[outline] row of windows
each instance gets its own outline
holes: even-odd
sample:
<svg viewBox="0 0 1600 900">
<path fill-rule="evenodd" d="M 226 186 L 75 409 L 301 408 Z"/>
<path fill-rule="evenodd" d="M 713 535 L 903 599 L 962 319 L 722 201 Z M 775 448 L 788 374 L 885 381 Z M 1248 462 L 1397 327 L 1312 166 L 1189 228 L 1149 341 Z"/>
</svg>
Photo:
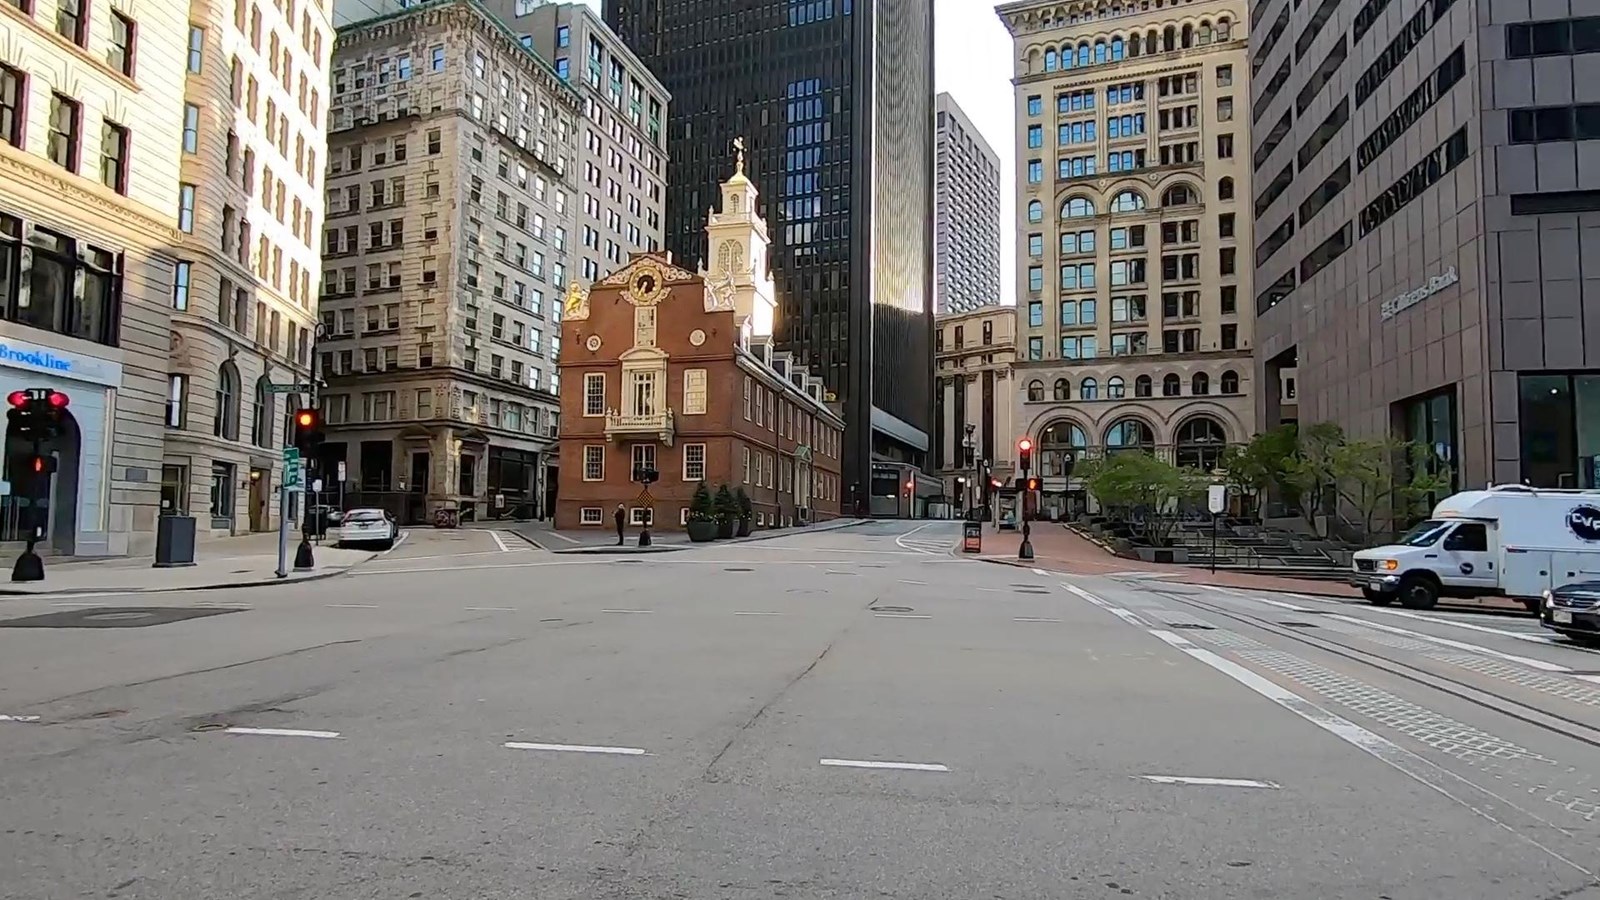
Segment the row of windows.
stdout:
<svg viewBox="0 0 1600 900">
<path fill-rule="evenodd" d="M 1166 208 L 1197 205 L 1201 203 L 1201 194 L 1195 186 L 1183 182 L 1169 187 L 1162 192 L 1161 207 Z M 1111 214 L 1138 212 L 1145 209 L 1147 203 L 1145 195 L 1139 190 L 1126 189 L 1114 194 L 1106 211 Z M 1089 197 L 1079 196 L 1066 199 L 1060 206 L 1060 218 L 1064 220 L 1092 217 L 1097 214 L 1094 201 Z M 1043 202 L 1034 199 L 1027 205 L 1027 218 L 1030 223 L 1039 223 L 1043 221 Z M 1219 199 L 1228 200 L 1233 197 L 1233 179 L 1225 177 L 1218 181 Z"/>
<path fill-rule="evenodd" d="M 1078 383 L 1077 399 L 1086 401 L 1102 399 L 1099 381 L 1093 377 L 1084 377 Z M 1127 383 L 1123 376 L 1112 376 L 1106 381 L 1104 399 L 1121 399 L 1127 396 Z M 1190 379 L 1190 396 L 1206 396 L 1211 394 L 1211 376 L 1204 372 L 1197 372 Z M 1219 393 L 1223 395 L 1237 395 L 1240 389 L 1240 380 L 1236 371 L 1228 370 L 1223 372 L 1219 380 Z M 1162 397 L 1182 396 L 1182 378 L 1176 374 L 1170 373 L 1164 376 L 1162 383 Z M 1068 378 L 1059 378 L 1054 381 L 1050 400 L 1069 401 L 1074 397 Z M 1133 397 L 1146 398 L 1153 396 L 1153 381 L 1150 375 L 1139 375 L 1134 380 Z M 1025 387 L 1028 402 L 1042 402 L 1046 400 L 1044 381 L 1035 378 Z"/>
<path fill-rule="evenodd" d="M 51 162 L 72 173 L 81 174 L 85 133 L 84 110 L 80 101 L 64 93 L 51 92 L 45 155 Z M 128 127 L 108 119 L 102 119 L 99 138 L 97 171 L 93 177 L 118 194 L 127 195 L 129 188 L 130 161 L 132 149 L 132 133 Z M 26 111 L 31 79 L 24 71 L 0 64 L 0 140 L 20 149 L 26 149 Z"/>
<path fill-rule="evenodd" d="M 1143 34 L 1137 32 L 1125 37 L 1120 35 L 1094 42 L 1080 41 L 1074 47 L 1070 42 L 1060 47 L 1046 47 L 1043 56 L 1044 71 L 1049 72 L 1119 62 L 1128 58 L 1195 47 L 1230 40 L 1233 23 L 1225 16 L 1219 19 L 1214 27 L 1210 19 L 1201 20 L 1198 27 L 1187 23 L 1182 26 L 1168 25 L 1159 34 L 1154 28 Z"/>
<path fill-rule="evenodd" d="M 1162 293 L 1162 315 L 1165 320 L 1197 318 L 1201 315 L 1200 291 L 1170 291 Z M 1058 301 L 1058 324 L 1065 326 L 1092 325 L 1097 323 L 1097 300 L 1084 298 Z M 1110 297 L 1111 322 L 1115 324 L 1147 322 L 1147 297 L 1141 294 Z M 1237 313 L 1237 285 L 1223 285 L 1218 294 L 1220 315 L 1233 315 Z M 1042 327 L 1044 323 L 1044 301 L 1032 300 L 1027 305 L 1028 327 Z"/>
<path fill-rule="evenodd" d="M 475 391 L 463 391 L 459 405 L 436 402 L 435 388 L 425 387 L 398 394 L 393 390 L 368 391 L 359 394 L 325 393 L 318 399 L 325 423 L 329 425 L 448 419 L 524 434 L 555 438 L 559 428 L 559 414 L 520 402 L 482 395 Z M 352 398 L 358 399 L 359 405 L 353 409 Z"/>
<path fill-rule="evenodd" d="M 1150 354 L 1148 331 L 1136 332 L 1111 333 L 1109 354 L 1100 354 L 1099 336 L 1074 334 L 1059 336 L 1058 359 L 1075 360 Z M 1162 344 L 1160 352 L 1168 354 L 1202 352 L 1199 327 L 1164 329 L 1161 334 Z M 1240 350 L 1238 324 L 1226 323 L 1221 326 L 1219 343 L 1208 349 L 1226 351 Z M 1044 338 L 1040 336 L 1028 337 L 1025 358 L 1030 361 L 1044 360 Z"/>
<path fill-rule="evenodd" d="M 128 78 L 135 77 L 135 59 L 138 26 L 134 20 L 122 11 L 112 10 L 110 14 L 110 32 L 106 37 L 105 63 L 108 68 Z M 91 14 L 89 0 L 57 0 L 54 4 L 54 19 L 49 26 L 56 34 L 85 51 L 89 49 Z M 8 0 L 8 4 L 30 18 L 35 15 L 35 0 Z"/>
</svg>

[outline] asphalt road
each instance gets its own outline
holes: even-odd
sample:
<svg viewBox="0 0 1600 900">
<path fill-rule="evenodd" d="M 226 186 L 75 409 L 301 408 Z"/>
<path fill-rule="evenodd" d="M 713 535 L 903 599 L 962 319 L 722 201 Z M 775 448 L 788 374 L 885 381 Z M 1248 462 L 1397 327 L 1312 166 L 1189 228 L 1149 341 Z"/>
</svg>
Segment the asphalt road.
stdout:
<svg viewBox="0 0 1600 900">
<path fill-rule="evenodd" d="M 1127 577 L 1070 578 L 953 556 L 954 523 L 883 522 L 832 532 L 632 558 L 560 556 L 493 536 L 422 533 L 346 577 L 294 586 L 156 595 L 0 599 L 0 898 L 62 898 L 451 898 L 727 898 L 1315 898 L 1319 900 L 1597 900 L 1600 844 L 1600 653 L 1548 639 L 1530 619 L 1400 611 Z"/>
</svg>

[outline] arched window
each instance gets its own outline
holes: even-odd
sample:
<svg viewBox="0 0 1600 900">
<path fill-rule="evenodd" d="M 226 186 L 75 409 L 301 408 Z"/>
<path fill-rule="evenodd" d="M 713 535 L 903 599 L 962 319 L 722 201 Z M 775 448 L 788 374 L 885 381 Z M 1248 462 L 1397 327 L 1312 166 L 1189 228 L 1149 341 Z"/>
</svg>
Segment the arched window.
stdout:
<svg viewBox="0 0 1600 900">
<path fill-rule="evenodd" d="M 1163 396 L 1173 397 L 1181 395 L 1181 378 L 1176 374 L 1167 374 L 1163 380 Z"/>
<path fill-rule="evenodd" d="M 1045 71 L 1050 72 L 1056 71 L 1058 67 L 1058 56 L 1057 51 L 1053 48 L 1046 49 L 1044 57 Z"/>
<path fill-rule="evenodd" d="M 1177 184 L 1167 189 L 1164 193 L 1162 199 L 1162 205 L 1166 207 L 1194 205 L 1199 203 L 1199 197 L 1196 191 L 1190 186 L 1186 184 Z"/>
<path fill-rule="evenodd" d="M 1152 379 L 1147 375 L 1139 375 L 1135 381 L 1135 397 L 1147 398 L 1152 396 L 1153 386 Z"/>
<path fill-rule="evenodd" d="M 1133 57 L 1141 56 L 1142 40 L 1139 34 L 1135 33 L 1129 36 L 1128 43 L 1128 56 Z"/>
<path fill-rule="evenodd" d="M 1194 30 L 1193 26 L 1189 24 L 1185 24 L 1182 29 L 1181 34 L 1181 47 L 1187 49 L 1194 47 Z"/>
<path fill-rule="evenodd" d="M 1208 416 L 1197 416 L 1183 422 L 1177 431 L 1175 459 L 1176 465 L 1209 470 L 1217 468 L 1226 444 L 1225 432 L 1220 424 Z"/>
<path fill-rule="evenodd" d="M 1111 57 L 1112 61 L 1120 61 L 1124 59 L 1126 55 L 1126 50 L 1124 42 L 1121 37 L 1114 37 L 1111 42 Z"/>
<path fill-rule="evenodd" d="M 1217 25 L 1216 40 L 1220 42 L 1230 40 L 1231 38 L 1231 20 L 1225 17 L 1220 19 Z"/>
<path fill-rule="evenodd" d="M 1230 177 L 1222 177 L 1218 183 L 1218 196 L 1220 200 L 1232 200 L 1234 197 L 1234 180 Z"/>
<path fill-rule="evenodd" d="M 1027 209 L 1028 222 L 1033 223 L 1037 223 L 1042 222 L 1043 214 L 1043 207 L 1041 202 L 1037 200 L 1029 201 Z"/>
<path fill-rule="evenodd" d="M 1098 399 L 1098 384 L 1096 379 L 1089 377 L 1081 380 L 1079 390 L 1081 400 L 1094 400 Z"/>
<path fill-rule="evenodd" d="M 1029 382 L 1027 389 L 1027 397 L 1030 402 L 1038 402 L 1044 400 L 1044 386 L 1042 381 L 1036 379 Z"/>
<path fill-rule="evenodd" d="M 1142 194 L 1132 190 L 1126 190 L 1117 194 L 1111 202 L 1110 209 L 1111 213 L 1123 213 L 1132 212 L 1144 209 L 1146 204 L 1145 199 Z"/>
<path fill-rule="evenodd" d="M 1141 420 L 1132 417 L 1119 420 L 1112 425 L 1106 433 L 1105 445 L 1108 453 L 1130 450 L 1139 450 L 1152 453 L 1154 446 L 1153 430 Z"/>
<path fill-rule="evenodd" d="M 1053 399 L 1060 401 L 1070 400 L 1070 386 L 1069 381 L 1065 378 L 1059 378 L 1055 380 L 1053 388 Z"/>
<path fill-rule="evenodd" d="M 276 397 L 270 390 L 271 382 L 270 377 L 264 374 L 256 383 L 255 398 L 255 409 L 252 438 L 256 446 L 269 449 L 274 446 L 273 437 Z"/>
<path fill-rule="evenodd" d="M 1095 64 L 1104 64 L 1110 61 L 1109 49 L 1107 44 L 1103 41 L 1098 41 L 1094 46 L 1094 60 Z"/>
<path fill-rule="evenodd" d="M 1177 49 L 1177 29 L 1173 26 L 1169 25 L 1164 29 L 1162 37 L 1162 49 L 1168 53 Z"/>
<path fill-rule="evenodd" d="M 284 444 L 289 444 L 289 438 L 294 432 L 294 417 L 296 412 L 301 409 L 304 398 L 298 394 L 288 394 L 285 399 L 282 433 L 285 437 Z"/>
<path fill-rule="evenodd" d="M 1125 397 L 1125 380 L 1120 376 L 1113 376 L 1108 379 L 1107 388 L 1107 397 L 1110 399 L 1121 399 Z"/>
<path fill-rule="evenodd" d="M 1234 370 L 1227 370 L 1222 375 L 1220 379 L 1220 392 L 1224 395 L 1234 395 L 1239 393 L 1239 376 Z"/>
<path fill-rule="evenodd" d="M 1210 387 L 1209 375 L 1204 372 L 1197 372 L 1192 376 L 1191 383 L 1191 394 L 1198 396 L 1208 395 Z"/>
<path fill-rule="evenodd" d="M 229 359 L 219 367 L 217 387 L 215 392 L 214 435 L 229 440 L 239 440 L 239 415 L 241 384 L 237 366 Z"/>
<path fill-rule="evenodd" d="M 1210 22 L 1204 19 L 1200 25 L 1198 36 L 1198 43 L 1202 46 L 1209 45 L 1213 39 L 1213 30 Z"/>
<path fill-rule="evenodd" d="M 1081 67 L 1091 65 L 1091 47 L 1086 41 L 1078 46 L 1077 57 L 1077 65 Z"/>
<path fill-rule="evenodd" d="M 1061 219 L 1089 217 L 1094 215 L 1094 207 L 1092 201 L 1083 197 L 1074 197 L 1064 203 L 1061 210 Z"/>
<path fill-rule="evenodd" d="M 1069 473 L 1069 463 L 1082 455 L 1088 447 L 1087 435 L 1083 428 L 1067 420 L 1055 420 L 1040 433 L 1037 460 L 1041 477 L 1057 477 Z"/>
</svg>

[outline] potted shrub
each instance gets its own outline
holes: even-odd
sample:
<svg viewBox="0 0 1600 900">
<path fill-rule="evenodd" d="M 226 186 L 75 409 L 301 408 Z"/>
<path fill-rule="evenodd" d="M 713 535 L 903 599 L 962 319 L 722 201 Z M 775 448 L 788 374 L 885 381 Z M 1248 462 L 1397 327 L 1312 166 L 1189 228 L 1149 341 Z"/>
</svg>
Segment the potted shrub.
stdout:
<svg viewBox="0 0 1600 900">
<path fill-rule="evenodd" d="M 728 486 L 725 482 L 719 488 L 715 495 L 714 504 L 715 517 L 717 524 L 717 537 L 724 539 L 733 537 L 739 513 L 738 505 Z"/>
<path fill-rule="evenodd" d="M 691 542 L 708 542 L 716 539 L 718 528 L 712 495 L 703 480 L 698 485 L 693 496 L 686 528 Z"/>
<path fill-rule="evenodd" d="M 753 504 L 749 496 L 742 486 L 735 490 L 735 501 L 739 511 L 738 516 L 737 535 L 741 537 L 749 536 L 751 532 L 751 525 L 753 518 Z"/>
</svg>

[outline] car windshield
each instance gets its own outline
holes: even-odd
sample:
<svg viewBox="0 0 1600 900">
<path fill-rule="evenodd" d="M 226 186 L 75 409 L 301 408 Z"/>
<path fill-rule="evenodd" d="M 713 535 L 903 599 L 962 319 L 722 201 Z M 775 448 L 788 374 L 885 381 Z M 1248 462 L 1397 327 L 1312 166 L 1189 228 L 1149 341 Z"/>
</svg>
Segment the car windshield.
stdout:
<svg viewBox="0 0 1600 900">
<path fill-rule="evenodd" d="M 1440 520 L 1427 520 L 1416 525 L 1402 538 L 1397 543 L 1404 546 L 1425 547 L 1436 543 L 1439 539 L 1454 523 Z"/>
<path fill-rule="evenodd" d="M 383 520 L 384 516 L 381 510 L 354 510 L 345 514 L 343 518 L 349 522 L 363 523 L 378 522 Z"/>
</svg>

